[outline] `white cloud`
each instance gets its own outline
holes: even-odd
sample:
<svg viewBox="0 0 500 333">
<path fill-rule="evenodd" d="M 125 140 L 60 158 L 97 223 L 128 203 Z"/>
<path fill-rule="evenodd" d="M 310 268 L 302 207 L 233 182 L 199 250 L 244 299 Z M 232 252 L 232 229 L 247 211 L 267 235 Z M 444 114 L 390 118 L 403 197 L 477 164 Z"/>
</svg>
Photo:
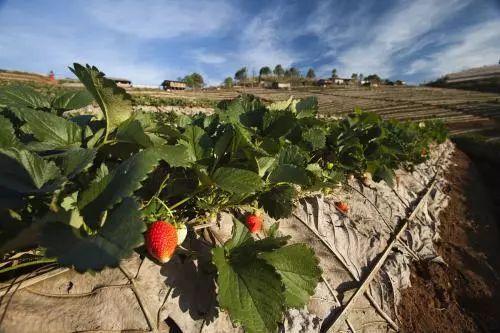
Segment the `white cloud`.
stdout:
<svg viewBox="0 0 500 333">
<path fill-rule="evenodd" d="M 496 19 L 483 22 L 468 28 L 464 31 L 449 38 L 453 42 L 448 46 L 422 59 L 417 60 L 410 64 L 407 74 L 420 74 L 429 79 L 449 73 L 461 70 L 468 68 L 497 63 L 500 56 L 500 20 Z"/>
<path fill-rule="evenodd" d="M 227 60 L 226 56 L 211 52 L 205 49 L 198 49 L 194 51 L 193 52 L 193 57 L 196 62 L 210 65 L 221 64 L 225 63 Z"/>
<path fill-rule="evenodd" d="M 383 76 L 389 76 L 395 74 L 397 60 L 411 48 L 416 51 L 415 45 L 423 47 L 427 42 L 422 45 L 420 39 L 451 17 L 469 2 L 457 0 L 452 1 L 422 0 L 413 2 L 404 2 L 379 19 L 379 23 L 374 25 L 367 33 L 370 37 L 370 42 L 364 42 L 358 43 L 339 54 L 338 59 L 346 73 L 356 72 L 369 73 L 377 73 Z"/>
<path fill-rule="evenodd" d="M 87 7 L 89 11 L 100 23 L 109 28 L 122 33 L 142 38 L 165 38 L 189 36 L 206 36 L 228 27 L 235 14 L 235 10 L 228 1 L 218 0 L 205 1 L 187 0 L 175 0 L 169 1 L 155 0 L 141 1 L 131 0 L 111 1 L 95 0 Z"/>
<path fill-rule="evenodd" d="M 288 67 L 293 63 L 299 60 L 299 56 L 291 51 L 287 50 L 287 44 L 289 36 L 286 30 L 286 20 L 283 20 L 283 12 L 278 7 L 267 13 L 256 17 L 246 26 L 240 38 L 240 43 L 237 62 L 243 65 L 248 65 L 250 71 L 253 67 L 257 72 L 261 66 L 273 66 L 277 64 Z"/>
</svg>

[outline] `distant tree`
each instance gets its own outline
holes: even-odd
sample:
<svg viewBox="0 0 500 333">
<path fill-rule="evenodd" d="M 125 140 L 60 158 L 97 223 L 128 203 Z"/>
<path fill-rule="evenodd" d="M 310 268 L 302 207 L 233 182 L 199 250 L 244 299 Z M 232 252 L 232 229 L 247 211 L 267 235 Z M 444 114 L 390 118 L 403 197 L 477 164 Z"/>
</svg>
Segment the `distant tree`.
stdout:
<svg viewBox="0 0 500 333">
<path fill-rule="evenodd" d="M 361 72 L 358 77 L 360 82 L 362 82 L 364 78 L 364 76 Z"/>
<path fill-rule="evenodd" d="M 376 74 L 372 74 L 365 77 L 365 80 L 373 83 L 379 83 L 383 80 Z"/>
<path fill-rule="evenodd" d="M 310 79 L 314 79 L 316 76 L 314 70 L 311 68 L 307 71 L 306 78 Z"/>
<path fill-rule="evenodd" d="M 271 69 L 267 66 L 263 67 L 262 67 L 259 72 L 259 76 L 261 77 L 263 76 L 267 76 L 271 74 L 272 73 Z"/>
<path fill-rule="evenodd" d="M 227 88 L 231 88 L 233 85 L 233 78 L 231 77 L 227 77 L 224 81 L 224 87 Z"/>
<path fill-rule="evenodd" d="M 300 76 L 300 71 L 295 67 L 291 67 L 289 70 L 289 76 L 292 78 L 299 78 Z"/>
<path fill-rule="evenodd" d="M 277 64 L 279 65 L 276 65 L 273 71 L 274 75 L 277 75 L 275 76 L 280 77 L 284 76 L 285 72 L 282 66 L 280 65 L 282 64 Z"/>
<path fill-rule="evenodd" d="M 356 73 L 352 73 L 351 78 L 353 81 L 357 81 L 358 79 L 358 74 Z"/>
<path fill-rule="evenodd" d="M 332 71 L 332 78 L 334 79 L 338 77 L 337 73 L 337 69 L 334 68 Z"/>
<path fill-rule="evenodd" d="M 247 69 L 246 67 L 242 67 L 235 73 L 234 77 L 237 81 L 242 82 L 246 80 L 247 78 Z"/>
<path fill-rule="evenodd" d="M 185 76 L 183 80 L 181 81 L 184 81 L 188 87 L 195 88 L 200 88 L 204 86 L 204 81 L 203 76 L 196 72 L 189 75 Z"/>
</svg>

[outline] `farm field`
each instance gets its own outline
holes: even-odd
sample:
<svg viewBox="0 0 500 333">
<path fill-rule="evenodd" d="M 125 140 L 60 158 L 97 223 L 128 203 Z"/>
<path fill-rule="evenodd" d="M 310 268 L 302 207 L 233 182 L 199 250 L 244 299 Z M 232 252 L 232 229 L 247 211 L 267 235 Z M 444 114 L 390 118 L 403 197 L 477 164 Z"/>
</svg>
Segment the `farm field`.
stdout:
<svg viewBox="0 0 500 333">
<path fill-rule="evenodd" d="M 425 273 L 410 270 L 409 262 L 421 267 L 439 256 L 451 263 L 464 261 L 460 253 L 448 252 L 445 244 L 452 242 L 468 247 L 468 242 L 446 232 L 449 227 L 482 239 L 482 233 L 468 233 L 464 212 L 478 212 L 466 187 L 480 183 L 480 174 L 465 174 L 474 168 L 456 146 L 490 159 L 477 166 L 488 179 L 498 156 L 495 140 L 456 137 L 457 146 L 447 139 L 446 123 L 454 134 L 494 127 L 498 113 L 498 95 L 432 88 L 402 87 L 323 89 L 311 87 L 286 91 L 259 89 L 168 92 L 120 88 L 94 67 L 77 65 L 72 69 L 84 88 L 38 82 L 13 86 L 11 76 L 0 89 L 0 160 L 0 210 L 10 214 L 1 233 L 0 296 L 6 296 L 0 330 L 7 332 L 91 331 L 97 328 L 108 331 L 164 331 L 233 332 L 237 324 L 248 333 L 275 332 L 281 324 L 285 331 L 338 332 L 369 330 L 389 332 L 447 332 L 439 328 L 455 325 L 457 332 L 476 331 L 478 308 L 464 304 L 443 316 L 437 311 L 430 322 L 413 319 L 431 298 L 447 304 L 446 299 L 461 299 L 460 284 L 442 298 L 440 292 L 450 281 L 434 276 L 432 288 L 425 287 Z M 472 269 L 478 278 L 464 280 L 464 284 L 478 285 L 489 277 L 481 273 L 492 266 L 482 258 L 484 252 L 498 253 L 497 247 L 474 247 L 466 254 L 480 259 Z M 492 201 L 482 200 L 485 230 L 496 230 L 493 222 L 497 184 L 484 182 L 475 193 L 491 192 Z M 497 312 L 483 314 L 488 327 L 497 327 Z M 475 300 L 485 293 L 474 287 L 468 292 Z M 117 312 L 91 310 L 116 308 L 115 304 L 127 304 Z M 442 268 L 428 265 L 429 271 L 438 274 Z M 255 318 L 241 315 L 250 311 L 258 314 Z M 272 318 L 259 310 L 265 305 Z M 440 229 L 445 243 L 437 243 Z M 65 310 L 78 316 L 60 316 Z M 447 277 L 460 273 L 450 268 Z M 133 320 L 123 323 L 124 314 Z M 496 287 L 486 292 L 496 295 Z M 88 305 L 82 313 L 81 301 Z M 409 290 L 411 280 L 417 287 Z"/>
<path fill-rule="evenodd" d="M 496 120 L 500 119 L 500 94 L 466 91 L 453 89 L 422 87 L 396 87 L 389 86 L 374 88 L 325 88 L 315 87 L 299 88 L 288 91 L 282 91 L 259 88 L 210 90 L 204 91 L 129 91 L 134 95 L 148 96 L 158 98 L 178 98 L 192 100 L 201 100 L 216 101 L 233 98 L 242 93 L 253 94 L 267 101 L 276 101 L 286 99 L 291 95 L 297 98 L 315 96 L 318 100 L 320 114 L 324 116 L 341 116 L 351 112 L 356 107 L 379 114 L 385 119 L 412 120 L 418 121 L 433 119 L 442 119 L 448 126 L 452 134 L 460 134 L 483 129 L 495 127 Z"/>
</svg>

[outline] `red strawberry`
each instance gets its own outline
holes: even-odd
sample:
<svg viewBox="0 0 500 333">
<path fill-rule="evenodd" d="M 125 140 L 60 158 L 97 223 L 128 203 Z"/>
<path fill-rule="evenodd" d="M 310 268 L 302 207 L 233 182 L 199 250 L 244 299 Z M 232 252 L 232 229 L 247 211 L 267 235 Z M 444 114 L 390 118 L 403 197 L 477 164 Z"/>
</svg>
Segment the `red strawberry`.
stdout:
<svg viewBox="0 0 500 333">
<path fill-rule="evenodd" d="M 345 214 L 346 213 L 349 211 L 349 207 L 347 203 L 339 201 L 340 202 L 335 202 L 335 205 L 337 209 L 341 212 Z"/>
<path fill-rule="evenodd" d="M 262 217 L 258 215 L 254 214 L 250 214 L 246 216 L 246 225 L 251 233 L 255 233 L 259 232 L 262 228 Z"/>
<path fill-rule="evenodd" d="M 151 224 L 146 234 L 146 245 L 147 249 L 151 256 L 152 256 L 162 263 L 168 262 L 172 256 L 177 246 L 178 239 L 177 232 L 176 228 L 171 224 L 167 222 L 163 221 L 157 221 Z"/>
</svg>

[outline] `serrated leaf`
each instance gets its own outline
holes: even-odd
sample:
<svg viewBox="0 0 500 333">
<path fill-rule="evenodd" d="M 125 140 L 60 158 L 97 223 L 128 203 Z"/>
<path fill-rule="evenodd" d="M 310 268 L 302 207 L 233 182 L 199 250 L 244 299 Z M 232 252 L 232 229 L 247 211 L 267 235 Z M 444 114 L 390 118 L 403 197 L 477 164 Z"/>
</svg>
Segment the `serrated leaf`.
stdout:
<svg viewBox="0 0 500 333">
<path fill-rule="evenodd" d="M 134 119 L 129 119 L 118 126 L 116 134 L 116 138 L 121 141 L 124 142 L 134 143 L 138 145 L 143 148 L 148 148 L 153 146 L 153 143 L 150 138 L 145 132 L 141 124 L 138 120 Z"/>
<path fill-rule="evenodd" d="M 283 185 L 274 186 L 269 190 L 261 194 L 259 198 L 259 205 L 263 207 L 266 212 L 270 216 L 275 219 L 285 218 L 290 216 L 293 210 L 293 201 L 297 194 L 297 193 L 293 186 L 286 184 L 281 184 Z"/>
<path fill-rule="evenodd" d="M 71 110 L 78 109 L 82 108 L 91 104 L 93 100 L 93 96 L 87 91 L 70 91 L 72 92 L 67 92 L 60 95 L 55 98 L 52 103 L 52 107 L 61 110 Z"/>
<path fill-rule="evenodd" d="M 14 112 L 17 117 L 26 122 L 21 128 L 23 132 L 33 135 L 40 143 L 38 150 L 61 149 L 80 146 L 82 137 L 82 129 L 75 123 L 58 116 L 54 114 L 37 110 L 23 108 L 17 110 Z"/>
<path fill-rule="evenodd" d="M 221 167 L 216 169 L 212 177 L 214 183 L 218 185 L 222 189 L 229 192 L 237 193 L 241 194 L 248 193 L 252 193 L 259 190 L 262 186 L 262 180 L 258 174 L 249 170 L 226 167 Z"/>
<path fill-rule="evenodd" d="M 231 239 L 228 240 L 224 245 L 224 247 L 228 250 L 232 250 L 232 249 L 241 245 L 251 239 L 251 235 L 246 226 L 241 222 L 235 218 L 233 216 L 233 226 L 231 235 Z"/>
<path fill-rule="evenodd" d="M 0 148 L 6 148 L 15 147 L 20 145 L 20 143 L 16 137 L 15 134 L 14 128 L 11 122 L 6 118 L 1 115 L 0 116 Z"/>
<path fill-rule="evenodd" d="M 314 253 L 310 248 L 303 244 L 294 244 L 271 251 L 263 253 L 259 256 L 272 265 L 280 275 L 285 286 L 285 297 L 287 307 L 300 308 L 305 305 L 313 294 L 321 276 L 321 270 L 318 266 L 319 262 Z"/>
<path fill-rule="evenodd" d="M 123 162 L 110 173 L 99 180 L 90 184 L 88 188 L 80 193 L 78 202 L 78 206 L 86 219 L 90 219 L 93 222 L 97 221 L 99 215 L 104 211 L 111 208 L 116 204 L 120 202 L 123 198 L 131 196 L 136 190 L 140 188 L 141 183 L 154 168 L 160 159 L 157 151 L 153 149 L 147 149 L 136 154 Z M 97 225 L 89 225 L 93 228 Z"/>
<path fill-rule="evenodd" d="M 28 86 L 18 85 L 12 85 L 10 86 L 5 86 L 0 88 L 0 103 L 14 108 L 21 107 L 27 107 L 36 109 L 39 108 L 49 108 L 50 105 L 47 99 L 42 95 Z"/>
<path fill-rule="evenodd" d="M 271 173 L 269 177 L 269 181 L 273 183 L 280 183 L 282 182 L 287 183 L 291 183 L 306 186 L 310 184 L 310 179 L 305 168 L 300 167 L 293 165 L 287 164 L 283 164 L 277 166 Z"/>
<path fill-rule="evenodd" d="M 260 177 L 263 177 L 268 170 L 272 167 L 275 162 L 276 159 L 273 157 L 265 157 L 267 156 L 263 157 L 256 158 L 257 168 L 258 166 L 258 172 Z"/>
<path fill-rule="evenodd" d="M 247 333 L 254 333 L 275 332 L 278 324 L 282 317 L 284 297 L 282 292 L 283 286 L 279 276 L 271 266 L 261 259 L 256 259 L 246 264 L 241 265 L 235 264 L 231 264 L 225 256 L 224 250 L 221 246 L 213 250 L 213 261 L 218 270 L 217 284 L 218 286 L 218 299 L 220 307 L 227 310 L 233 322 L 241 324 Z"/>
<path fill-rule="evenodd" d="M 316 97 L 312 96 L 298 102 L 295 107 L 297 112 L 297 119 L 300 119 L 310 117 L 315 117 L 317 114 L 318 106 L 318 102 Z"/>
<path fill-rule="evenodd" d="M 284 112 L 274 118 L 266 129 L 266 135 L 272 138 L 279 138 L 287 135 L 296 125 L 296 120 L 294 116 L 291 112 Z"/>
<path fill-rule="evenodd" d="M 98 151 L 94 149 L 75 148 L 68 150 L 57 157 L 61 159 L 61 169 L 63 174 L 69 178 L 71 178 L 91 166 L 97 152 Z"/>
<path fill-rule="evenodd" d="M 132 104 L 130 95 L 122 88 L 118 87 L 115 82 L 105 77 L 103 73 L 98 70 L 95 66 L 86 65 L 85 67 L 75 62 L 74 67 L 70 69 L 78 78 L 88 91 L 94 98 L 100 107 L 106 119 L 107 129 L 108 133 L 112 131 L 132 115 Z"/>
<path fill-rule="evenodd" d="M 95 234 L 91 236 L 85 235 L 79 230 L 72 227 L 64 221 L 49 223 L 43 228 L 41 245 L 46 247 L 46 257 L 55 257 L 61 265 L 74 268 L 79 272 L 90 270 L 98 271 L 106 267 L 117 267 L 122 259 L 129 257 L 135 248 L 143 244 L 143 237 L 142 233 L 146 228 L 141 216 L 138 203 L 131 198 L 126 198 L 110 212 L 102 228 Z M 98 224 L 90 223 L 86 220 L 87 224 Z"/>
<path fill-rule="evenodd" d="M 295 145 L 287 145 L 280 150 L 278 157 L 278 164 L 288 164 L 303 167 L 308 163 L 309 159 L 308 154 L 299 147 Z"/>
<path fill-rule="evenodd" d="M 50 191 L 55 189 L 48 183 L 59 178 L 60 171 L 54 162 L 48 161 L 29 151 L 14 148 L 8 149 L 0 149 L 0 186 L 21 193 L 30 193 Z"/>
<path fill-rule="evenodd" d="M 318 127 L 314 127 L 306 130 L 302 133 L 302 136 L 303 140 L 309 144 L 309 146 L 312 150 L 316 150 L 324 148 L 326 143 L 326 134 L 322 128 Z"/>
<path fill-rule="evenodd" d="M 196 161 L 204 158 L 208 156 L 209 151 L 212 145 L 212 142 L 210 138 L 203 129 L 197 126 L 192 125 L 188 125 L 182 135 L 183 139 L 179 141 L 180 143 L 188 148 L 188 152 L 191 160 Z"/>
<path fill-rule="evenodd" d="M 233 218 L 232 238 L 225 243 L 223 247 L 218 247 L 212 250 L 214 263 L 218 270 L 217 284 L 219 305 L 228 311 L 233 322 L 243 325 L 246 332 L 276 332 L 277 324 L 283 316 L 285 297 L 283 284 L 280 276 L 276 274 L 276 270 L 264 260 L 259 258 L 259 254 L 275 250 L 285 245 L 290 237 L 269 237 L 255 241 L 243 223 Z"/>
<path fill-rule="evenodd" d="M 187 167 L 193 162 L 186 146 L 182 145 L 178 145 L 174 146 L 170 145 L 164 145 L 166 146 L 161 146 L 157 148 L 160 158 L 167 162 L 170 166 L 175 167 Z"/>
<path fill-rule="evenodd" d="M 268 110 L 275 111 L 283 111 L 287 109 L 289 107 L 293 100 L 293 97 L 291 97 L 287 100 L 283 101 L 278 101 L 271 104 L 267 107 Z"/>
</svg>

